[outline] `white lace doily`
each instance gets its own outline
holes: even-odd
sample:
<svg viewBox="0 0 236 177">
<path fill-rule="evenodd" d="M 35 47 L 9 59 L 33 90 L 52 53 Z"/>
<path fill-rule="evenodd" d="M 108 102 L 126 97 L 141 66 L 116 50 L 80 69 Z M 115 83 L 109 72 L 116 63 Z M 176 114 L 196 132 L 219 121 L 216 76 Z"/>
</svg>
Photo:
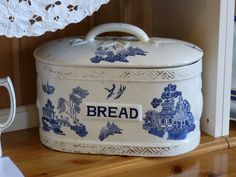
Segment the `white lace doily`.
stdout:
<svg viewBox="0 0 236 177">
<path fill-rule="evenodd" d="M 12 37 L 33 36 L 37 36 L 41 35 L 47 31 L 54 31 L 58 29 L 63 29 L 67 25 L 71 23 L 77 23 L 84 19 L 87 16 L 92 15 L 93 12 L 99 9 L 101 5 L 106 3 L 110 0 L 0 0 L 0 35 L 4 35 L 8 37 Z"/>
</svg>

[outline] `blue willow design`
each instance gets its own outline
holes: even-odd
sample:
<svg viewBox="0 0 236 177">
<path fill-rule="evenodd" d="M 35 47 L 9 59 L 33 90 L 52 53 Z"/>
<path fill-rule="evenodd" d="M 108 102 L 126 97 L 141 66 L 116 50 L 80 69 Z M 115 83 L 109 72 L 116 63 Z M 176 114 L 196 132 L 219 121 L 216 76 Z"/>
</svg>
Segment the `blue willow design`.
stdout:
<svg viewBox="0 0 236 177">
<path fill-rule="evenodd" d="M 44 130 L 49 132 L 51 129 L 55 133 L 61 135 L 65 135 L 61 129 L 62 126 L 67 127 L 74 131 L 81 137 L 85 137 L 88 133 L 86 129 L 86 126 L 79 122 L 78 115 L 80 111 L 80 103 L 81 105 L 83 99 L 89 95 L 89 92 L 79 87 L 75 87 L 77 88 L 72 89 L 72 93 L 69 95 L 69 99 L 68 101 L 61 97 L 59 98 L 58 103 L 57 109 L 58 109 L 60 116 L 55 115 L 54 107 L 50 99 L 47 100 L 47 104 L 43 107 L 43 116 L 42 120 L 43 128 Z"/>
<path fill-rule="evenodd" d="M 57 116 L 55 115 L 54 106 L 52 104 L 51 100 L 49 99 L 48 98 L 47 103 L 43 108 L 43 114 L 42 121 L 43 129 L 48 132 L 52 130 L 55 134 L 61 135 L 65 135 L 61 129 L 61 121 L 59 121 Z"/>
<path fill-rule="evenodd" d="M 182 92 L 176 90 L 177 86 L 173 84 L 169 84 L 168 86 L 164 88 L 164 92 L 162 93 L 161 98 L 154 98 L 151 103 L 151 104 L 154 109 L 147 111 L 144 120 L 143 129 L 149 131 L 147 132 L 151 134 L 163 138 L 167 135 L 167 139 L 172 140 L 181 140 L 186 138 L 187 134 L 195 129 L 194 119 L 189 102 L 182 97 Z M 161 111 L 159 112 L 155 109 L 161 107 Z"/>
<path fill-rule="evenodd" d="M 102 141 L 111 135 L 120 134 L 122 134 L 122 129 L 120 129 L 113 121 L 112 123 L 108 122 L 107 122 L 106 126 L 101 129 L 100 132 L 99 137 L 98 137 L 100 141 Z"/>
<path fill-rule="evenodd" d="M 111 89 L 105 88 L 104 88 L 108 93 L 107 99 L 108 99 L 114 95 L 114 98 L 112 99 L 118 99 L 122 96 L 126 89 L 126 86 L 122 85 L 121 84 L 119 88 L 116 92 L 116 85 L 114 84 L 112 84 L 112 88 Z"/>
<path fill-rule="evenodd" d="M 55 89 L 55 87 L 48 84 L 48 81 L 47 84 L 42 84 L 42 88 L 45 93 L 49 94 L 49 95 L 54 93 Z"/>
<path fill-rule="evenodd" d="M 100 46 L 96 49 L 95 54 L 96 56 L 90 59 L 92 63 L 99 63 L 102 61 L 111 62 L 109 63 L 120 62 L 129 62 L 127 58 L 130 56 L 135 56 L 137 55 L 146 56 L 146 54 L 147 52 L 137 47 L 128 47 L 127 49 L 123 48 L 122 48 L 119 50 L 114 44 L 111 48 L 109 47 L 104 47 Z"/>
</svg>

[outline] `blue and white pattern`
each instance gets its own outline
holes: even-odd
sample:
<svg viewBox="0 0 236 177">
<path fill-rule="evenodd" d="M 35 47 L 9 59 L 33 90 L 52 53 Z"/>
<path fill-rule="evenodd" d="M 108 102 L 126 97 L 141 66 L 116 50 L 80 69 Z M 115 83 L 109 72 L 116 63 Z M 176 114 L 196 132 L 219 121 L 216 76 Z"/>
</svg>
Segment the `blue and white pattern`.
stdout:
<svg viewBox="0 0 236 177">
<path fill-rule="evenodd" d="M 55 87 L 48 84 L 48 81 L 47 84 L 42 84 L 42 88 L 45 93 L 49 94 L 49 95 L 54 93 L 55 89 Z"/>
<path fill-rule="evenodd" d="M 129 62 L 127 58 L 130 56 L 134 56 L 138 55 L 145 56 L 147 52 L 137 47 L 127 47 L 129 48 L 121 47 L 117 47 L 117 42 L 115 42 L 114 45 L 109 46 L 105 45 L 106 46 L 101 45 L 96 49 L 95 53 L 95 57 L 91 58 L 91 62 L 95 63 L 99 63 L 102 61 L 114 63 L 115 62 Z"/>
<path fill-rule="evenodd" d="M 59 114 L 56 115 L 54 108 L 50 99 L 47 100 L 47 104 L 43 107 L 43 115 L 42 120 L 43 128 L 44 130 L 49 132 L 49 131 L 53 130 L 54 133 L 61 135 L 65 135 L 61 129 L 61 127 L 68 127 L 77 134 L 81 137 L 85 137 L 88 133 L 86 129 L 86 126 L 79 122 L 78 113 L 79 115 L 80 109 L 80 103 L 81 105 L 83 99 L 87 97 L 89 94 L 89 92 L 79 87 L 75 87 L 77 88 L 72 89 L 72 93 L 69 95 L 69 99 L 68 101 L 61 97 L 59 98 L 58 103 L 57 109 L 59 113 Z"/>
<path fill-rule="evenodd" d="M 234 102 L 236 101 L 236 90 L 232 89 L 231 90 L 231 101 L 235 101 Z"/>
<path fill-rule="evenodd" d="M 98 137 L 100 141 L 102 141 L 111 135 L 120 134 L 122 134 L 122 129 L 120 129 L 113 121 L 112 123 L 108 122 L 107 122 L 106 126 L 101 129 L 100 132 L 99 137 Z"/>
<path fill-rule="evenodd" d="M 145 113 L 146 115 L 144 119 L 143 129 L 149 131 L 147 132 L 151 134 L 162 138 L 166 138 L 169 140 L 181 140 L 186 138 L 187 134 L 195 129 L 194 119 L 189 102 L 182 97 L 182 92 L 176 90 L 177 86 L 173 84 L 169 84 L 168 86 L 164 88 L 164 92 L 162 93 L 161 98 L 154 98 L 151 103 L 153 109 L 152 109 Z"/>
<path fill-rule="evenodd" d="M 56 134 L 61 135 L 65 135 L 61 129 L 61 121 L 59 121 L 57 116 L 55 115 L 54 106 L 52 104 L 51 100 L 49 99 L 48 98 L 47 103 L 43 108 L 43 112 L 42 110 L 43 114 L 42 121 L 43 129 L 48 132 L 52 131 L 51 130 Z"/>
<path fill-rule="evenodd" d="M 116 89 L 116 85 L 114 84 L 112 84 L 112 88 L 111 89 L 105 88 L 104 88 L 108 93 L 107 99 L 111 98 L 112 96 L 113 98 L 114 99 L 118 99 L 122 96 L 126 89 L 126 86 L 122 85 L 120 85 L 119 89 Z"/>
</svg>

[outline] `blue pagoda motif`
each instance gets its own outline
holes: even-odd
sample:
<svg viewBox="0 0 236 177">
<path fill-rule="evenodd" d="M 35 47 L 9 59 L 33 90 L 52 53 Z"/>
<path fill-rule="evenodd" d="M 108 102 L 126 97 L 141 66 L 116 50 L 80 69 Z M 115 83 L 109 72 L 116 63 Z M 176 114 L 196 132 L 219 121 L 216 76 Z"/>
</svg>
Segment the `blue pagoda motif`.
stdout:
<svg viewBox="0 0 236 177">
<path fill-rule="evenodd" d="M 176 90 L 177 86 L 173 84 L 169 84 L 168 86 L 164 88 L 164 92 L 162 93 L 161 98 L 154 98 L 151 103 L 151 104 L 154 109 L 147 111 L 144 120 L 143 129 L 149 131 L 147 132 L 151 134 L 162 138 L 166 135 L 168 140 L 181 140 L 186 138 L 187 134 L 195 129 L 194 118 L 191 112 L 191 107 L 187 100 L 183 100 L 182 93 Z M 160 111 L 155 110 L 157 107 Z"/>
<path fill-rule="evenodd" d="M 49 95 L 54 93 L 55 89 L 55 87 L 48 84 L 48 81 L 46 85 L 44 84 L 42 84 L 42 88 L 45 93 L 49 94 Z"/>
<path fill-rule="evenodd" d="M 48 98 L 47 103 L 43 108 L 43 114 L 42 121 L 43 129 L 48 132 L 52 130 L 55 134 L 61 135 L 65 135 L 61 129 L 61 125 L 58 123 L 57 118 L 54 111 L 54 106 L 53 106 L 51 101 Z"/>
<path fill-rule="evenodd" d="M 85 137 L 88 133 L 86 129 L 86 126 L 79 122 L 78 115 L 80 111 L 80 103 L 81 105 L 83 99 L 89 94 L 87 90 L 83 90 L 83 89 L 79 87 L 75 87 L 77 88 L 72 89 L 72 93 L 69 95 L 69 99 L 68 101 L 61 97 L 59 98 L 58 103 L 58 107 L 57 107 L 59 114 L 56 114 L 54 110 L 54 106 L 51 101 L 52 100 L 48 99 L 46 104 L 45 105 L 42 109 L 43 114 L 42 121 L 43 129 L 46 131 L 50 132 L 51 130 L 56 134 L 61 135 L 65 135 L 65 133 L 60 129 L 63 127 L 68 127 L 77 134 L 81 137 Z"/>
<path fill-rule="evenodd" d="M 111 135 L 120 134 L 122 134 L 122 129 L 120 129 L 113 121 L 112 123 L 108 122 L 107 122 L 106 126 L 101 129 L 100 132 L 99 137 L 98 137 L 100 141 L 102 141 Z"/>
<path fill-rule="evenodd" d="M 116 40 L 112 41 L 109 41 L 102 44 L 98 46 L 95 52 L 95 57 L 93 57 L 89 60 L 94 63 L 99 63 L 102 61 L 113 63 L 116 62 L 129 62 L 127 58 L 130 56 L 134 56 L 138 55 L 145 56 L 147 52 L 143 50 L 138 47 L 130 47 L 126 48 L 124 44 L 120 41 Z"/>
</svg>

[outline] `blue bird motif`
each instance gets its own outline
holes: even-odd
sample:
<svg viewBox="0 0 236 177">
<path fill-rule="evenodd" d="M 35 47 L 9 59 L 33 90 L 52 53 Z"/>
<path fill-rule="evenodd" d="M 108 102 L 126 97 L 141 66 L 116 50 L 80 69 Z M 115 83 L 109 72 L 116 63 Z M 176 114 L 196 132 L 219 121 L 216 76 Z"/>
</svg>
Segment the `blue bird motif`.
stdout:
<svg viewBox="0 0 236 177">
<path fill-rule="evenodd" d="M 116 85 L 114 84 L 112 84 L 112 88 L 111 89 L 105 88 L 104 89 L 108 91 L 107 99 L 108 99 L 113 96 L 115 95 L 116 96 L 112 98 L 114 99 L 118 99 L 123 95 L 125 90 L 126 90 L 126 86 L 122 85 L 121 84 L 119 88 L 116 92 Z"/>
</svg>

